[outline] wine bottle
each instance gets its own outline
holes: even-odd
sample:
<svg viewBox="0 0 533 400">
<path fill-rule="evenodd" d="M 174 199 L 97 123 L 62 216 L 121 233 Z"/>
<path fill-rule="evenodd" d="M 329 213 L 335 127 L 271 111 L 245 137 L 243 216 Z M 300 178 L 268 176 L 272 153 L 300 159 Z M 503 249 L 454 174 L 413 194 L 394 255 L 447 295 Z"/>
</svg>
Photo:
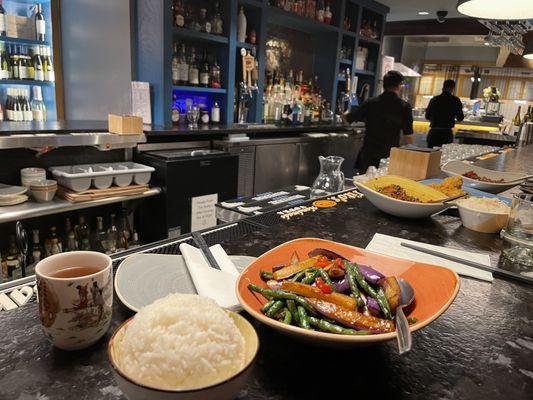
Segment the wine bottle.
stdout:
<svg viewBox="0 0 533 400">
<path fill-rule="evenodd" d="M 5 10 L 3 6 L 3 2 L 4 1 L 0 0 L 0 36 L 6 36 L 7 32 L 6 33 L 7 27 L 6 14 Z"/>
<path fill-rule="evenodd" d="M 185 19 L 183 3 L 181 0 L 175 0 L 174 3 L 173 7 L 174 13 L 174 22 L 177 27 L 184 27 L 185 23 Z"/>
<path fill-rule="evenodd" d="M 173 53 L 171 66 L 172 70 L 172 81 L 173 85 L 178 85 L 179 83 L 179 61 L 177 48 L 177 44 L 175 41 L 173 48 Z"/>
<path fill-rule="evenodd" d="M 49 46 L 44 46 L 45 52 L 46 62 L 45 77 L 45 81 L 54 82 L 55 82 L 55 74 L 53 62 L 51 56 L 51 50 Z"/>
<path fill-rule="evenodd" d="M 42 97 L 41 86 L 33 86 L 33 99 L 31 104 L 31 108 L 33 113 L 33 117 L 34 121 L 46 121 L 47 118 L 46 113 L 46 107 Z"/>
<path fill-rule="evenodd" d="M 516 126 L 520 126 L 521 122 L 521 115 L 520 117 L 521 111 L 521 106 L 518 106 L 518 109 L 516 114 L 514 118 L 513 119 L 513 125 Z"/>
<path fill-rule="evenodd" d="M 200 11 L 199 26 L 200 24 L 200 31 L 208 33 L 211 33 L 211 29 L 212 29 L 211 23 L 207 18 L 207 9 L 205 8 L 201 8 Z"/>
<path fill-rule="evenodd" d="M 40 46 L 34 46 L 33 53 L 34 51 L 32 63 L 33 61 L 34 75 L 34 80 L 39 81 L 44 81 L 44 76 L 43 59 L 41 55 L 41 51 Z"/>
<path fill-rule="evenodd" d="M 221 15 L 219 2 L 215 2 L 215 10 L 211 21 L 211 25 L 212 33 L 219 35 L 223 35 L 223 21 Z"/>
<path fill-rule="evenodd" d="M 210 66 L 208 60 L 207 51 L 208 50 L 204 49 L 204 56 L 200 72 L 199 77 L 200 86 L 205 87 L 209 87 Z"/>
<path fill-rule="evenodd" d="M 43 41 L 45 40 L 45 37 L 46 25 L 44 17 L 42 13 L 42 6 L 39 2 L 35 6 L 36 13 L 35 14 L 35 24 L 36 40 Z"/>
<path fill-rule="evenodd" d="M 14 89 L 14 95 L 13 116 L 13 120 L 18 122 L 23 121 L 23 114 L 22 105 L 20 97 L 20 90 L 18 89 Z"/>
<path fill-rule="evenodd" d="M 216 88 L 221 88 L 221 68 L 218 64 L 217 59 L 215 56 L 212 66 L 211 64 L 210 79 L 211 83 L 211 87 Z"/>
<path fill-rule="evenodd" d="M 178 57 L 178 71 L 179 69 L 178 84 L 181 85 L 187 85 L 189 80 L 189 65 L 187 61 L 186 55 L 185 44 L 182 44 L 180 48 L 179 54 Z"/>
<path fill-rule="evenodd" d="M 191 55 L 189 65 L 188 84 L 191 86 L 198 86 L 199 84 L 199 70 L 198 65 L 196 59 L 195 49 L 193 47 L 191 50 Z"/>
<path fill-rule="evenodd" d="M 9 61 L 8 56 L 5 49 L 5 43 L 1 41 L 0 46 L 0 79 L 9 79 Z"/>
<path fill-rule="evenodd" d="M 34 121 L 33 120 L 33 115 L 30 103 L 28 99 L 29 95 L 29 93 L 25 90 L 21 90 L 22 94 L 21 98 L 22 98 L 23 121 L 28 122 Z"/>
</svg>

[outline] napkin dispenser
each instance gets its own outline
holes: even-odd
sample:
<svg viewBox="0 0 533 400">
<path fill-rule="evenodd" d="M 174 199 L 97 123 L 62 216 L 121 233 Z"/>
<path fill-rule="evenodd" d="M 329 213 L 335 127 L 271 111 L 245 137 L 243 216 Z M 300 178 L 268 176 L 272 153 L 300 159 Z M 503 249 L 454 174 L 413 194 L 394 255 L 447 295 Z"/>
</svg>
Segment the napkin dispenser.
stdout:
<svg viewBox="0 0 533 400">
<path fill-rule="evenodd" d="M 405 148 L 395 148 L 397 147 L 391 149 L 389 164 L 388 169 L 388 173 L 392 175 L 397 175 L 416 180 L 422 180 L 438 176 L 440 172 L 440 162 L 442 154 L 441 150 L 417 149 L 413 147 Z"/>
<path fill-rule="evenodd" d="M 143 132 L 143 120 L 141 117 L 129 115 L 108 114 L 108 129 L 110 133 L 122 135 L 141 135 Z"/>
</svg>

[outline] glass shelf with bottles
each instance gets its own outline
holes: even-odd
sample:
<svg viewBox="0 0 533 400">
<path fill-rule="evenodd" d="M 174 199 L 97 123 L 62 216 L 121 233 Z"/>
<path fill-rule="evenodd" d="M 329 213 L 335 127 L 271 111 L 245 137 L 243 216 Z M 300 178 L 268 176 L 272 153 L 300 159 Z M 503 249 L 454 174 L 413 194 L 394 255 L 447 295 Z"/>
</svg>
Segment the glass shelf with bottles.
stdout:
<svg viewBox="0 0 533 400">
<path fill-rule="evenodd" d="M 45 13 L 43 9 L 43 1 L 33 1 L 8 0 L 4 1 L 0 1 L 0 39 L 14 41 L 21 43 L 42 44 L 47 44 L 47 37 L 50 33 L 50 28 L 49 21 L 45 18 L 45 14 L 49 16 L 49 8 Z"/>
<path fill-rule="evenodd" d="M 360 40 L 367 41 L 365 42 L 379 44 L 380 42 L 382 26 L 383 16 L 379 14 L 367 9 L 363 9 L 361 24 L 359 31 Z"/>
<path fill-rule="evenodd" d="M 26 84 L 47 85 L 54 84 L 55 80 L 55 72 L 51 54 L 51 50 L 49 46 L 41 45 L 33 45 L 29 46 L 5 42 L 0 42 L 0 83 L 11 84 Z"/>
<path fill-rule="evenodd" d="M 269 0 L 269 5 L 273 7 L 286 11 L 308 19 L 328 25 L 334 25 L 334 13 L 330 1 L 318 0 Z"/>
<path fill-rule="evenodd" d="M 203 47 L 184 43 L 175 42 L 173 47 L 172 66 L 172 84 L 174 89 L 178 89 L 186 91 L 220 93 L 226 93 L 226 89 L 222 87 L 221 74 L 222 70 L 218 60 L 217 54 L 207 47 Z"/>
<path fill-rule="evenodd" d="M 172 8 L 173 25 L 176 33 L 210 41 L 224 43 L 228 42 L 226 35 L 226 26 L 223 16 L 223 12 L 222 3 L 218 1 L 214 2 L 205 0 L 174 0 Z"/>
<path fill-rule="evenodd" d="M 36 263 L 48 256 L 64 252 L 80 250 L 89 250 L 112 254 L 141 246 L 138 233 L 132 229 L 124 209 L 118 219 L 115 214 L 111 214 L 107 221 L 101 216 L 96 216 L 93 227 L 84 215 L 79 215 L 77 223 L 73 224 L 72 218 L 64 218 L 64 229 L 59 229 L 55 224 L 45 229 L 30 229 L 28 233 L 28 250 L 25 274 L 22 270 L 22 255 L 17 247 L 15 234 L 9 235 L 9 239 L 3 242 L 6 246 L 0 247 L 0 256 L 1 264 L 0 283 L 9 281 L 33 275 Z"/>
</svg>

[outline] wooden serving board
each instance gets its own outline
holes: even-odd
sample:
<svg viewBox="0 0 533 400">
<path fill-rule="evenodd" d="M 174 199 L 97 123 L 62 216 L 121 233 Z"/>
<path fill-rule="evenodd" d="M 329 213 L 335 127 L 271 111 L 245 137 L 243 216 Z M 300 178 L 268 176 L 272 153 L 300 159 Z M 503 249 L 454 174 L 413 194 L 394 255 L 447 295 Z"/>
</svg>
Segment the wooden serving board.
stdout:
<svg viewBox="0 0 533 400">
<path fill-rule="evenodd" d="M 149 189 L 149 185 L 132 185 L 125 187 L 112 187 L 105 189 L 91 189 L 80 192 L 76 192 L 62 186 L 58 187 L 57 195 L 71 202 L 80 202 L 118 196 L 123 196 L 134 195 L 142 193 Z"/>
</svg>

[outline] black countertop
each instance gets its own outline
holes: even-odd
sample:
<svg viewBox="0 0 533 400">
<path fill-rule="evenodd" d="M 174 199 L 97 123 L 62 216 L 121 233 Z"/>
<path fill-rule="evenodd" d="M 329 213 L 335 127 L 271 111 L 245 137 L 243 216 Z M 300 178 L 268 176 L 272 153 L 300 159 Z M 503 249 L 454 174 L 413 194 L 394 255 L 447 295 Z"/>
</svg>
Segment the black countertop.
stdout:
<svg viewBox="0 0 533 400">
<path fill-rule="evenodd" d="M 439 319 L 413 335 L 413 351 L 400 357 L 395 342 L 346 350 L 319 348 L 290 339 L 255 321 L 253 323 L 260 337 L 260 348 L 253 377 L 238 399 L 267 399 L 271 400 L 368 397 L 374 399 L 529 399 L 533 391 L 533 287 L 496 278 L 492 284 L 461 277 L 461 288 L 455 301 Z M 113 330 L 132 314 L 115 298 L 113 324 L 106 337 L 90 348 L 83 351 L 69 353 L 53 348 L 42 334 L 35 304 L 28 305 L 17 310 L 0 312 L 0 399 L 44 398 L 49 399 L 124 399 L 113 379 L 106 355 L 106 344 Z M 357 199 L 286 221 L 280 219 L 270 227 L 220 242 L 229 254 L 243 254 L 257 256 L 277 245 L 298 237 L 317 237 L 365 247 L 376 232 L 434 244 L 488 253 L 494 265 L 498 262 L 501 242 L 497 235 L 476 233 L 463 228 L 455 210 L 422 220 L 407 220 L 389 216 L 377 210 L 365 199 Z M 514 166 L 529 169 L 533 164 L 533 151 L 531 146 L 480 162 L 484 166 L 502 169 Z M 264 215 L 259 218 L 279 217 Z"/>
</svg>

